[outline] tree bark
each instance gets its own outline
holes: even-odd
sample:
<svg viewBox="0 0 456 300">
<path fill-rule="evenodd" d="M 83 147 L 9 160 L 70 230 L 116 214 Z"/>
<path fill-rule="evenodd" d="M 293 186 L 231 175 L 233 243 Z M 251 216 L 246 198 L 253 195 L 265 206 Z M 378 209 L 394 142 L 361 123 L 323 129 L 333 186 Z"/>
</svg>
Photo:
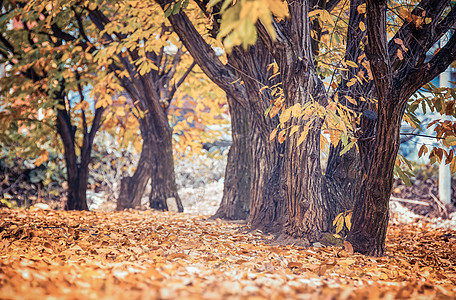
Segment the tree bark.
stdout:
<svg viewBox="0 0 456 300">
<path fill-rule="evenodd" d="M 154 114 L 150 114 L 151 122 L 152 126 L 149 127 L 147 133 L 150 137 L 151 163 L 151 191 L 149 199 L 150 208 L 163 211 L 168 210 L 177 210 L 179 213 L 184 211 L 182 203 L 177 191 L 177 187 L 175 179 L 173 150 L 172 145 L 172 130 L 167 121 L 166 115 L 162 116 L 159 118 L 154 116 Z"/>
<path fill-rule="evenodd" d="M 270 104 L 274 101 L 269 89 L 259 92 L 263 86 L 272 86 L 277 83 L 278 77 L 271 81 L 269 78 L 272 74 L 265 71 L 273 59 L 260 40 L 256 45 L 246 50 L 236 47 L 228 57 L 229 64 L 234 67 L 238 75 L 244 82 L 245 90 L 248 95 L 249 114 L 251 129 L 249 141 L 252 159 L 250 195 L 250 209 L 249 222 L 252 229 L 258 229 L 264 232 L 280 233 L 286 218 L 286 207 L 282 187 L 281 169 L 283 164 L 284 145 L 280 144 L 276 141 L 270 141 L 269 137 L 272 130 L 278 126 L 278 117 L 271 118 L 264 113 Z"/>
<path fill-rule="evenodd" d="M 231 117 L 232 139 L 232 144 L 228 153 L 227 162 L 225 173 L 223 196 L 219 207 L 217 211 L 212 217 L 213 219 L 218 218 L 230 220 L 247 220 L 250 212 L 250 193 L 251 171 L 252 166 L 251 153 L 249 145 L 250 141 L 250 123 L 248 117 L 248 112 L 229 96 L 227 98 Z"/>
<path fill-rule="evenodd" d="M 117 210 L 122 210 L 126 208 L 137 208 L 141 206 L 141 200 L 143 196 L 150 178 L 152 155 L 150 149 L 150 139 L 147 133 L 148 124 L 146 118 L 138 119 L 140 124 L 141 134 L 143 141 L 142 148 L 139 161 L 133 176 L 129 177 L 129 176 L 122 178 L 120 188 L 119 196 L 117 202 Z"/>
<path fill-rule="evenodd" d="M 88 210 L 86 194 L 88 179 L 88 163 L 83 165 L 78 163 L 75 151 L 74 138 L 75 130 L 71 125 L 70 117 L 66 111 L 59 108 L 57 118 L 57 126 L 58 132 L 62 140 L 64 148 L 64 153 L 67 171 L 68 193 L 67 198 L 67 202 L 65 205 L 65 210 Z"/>
</svg>

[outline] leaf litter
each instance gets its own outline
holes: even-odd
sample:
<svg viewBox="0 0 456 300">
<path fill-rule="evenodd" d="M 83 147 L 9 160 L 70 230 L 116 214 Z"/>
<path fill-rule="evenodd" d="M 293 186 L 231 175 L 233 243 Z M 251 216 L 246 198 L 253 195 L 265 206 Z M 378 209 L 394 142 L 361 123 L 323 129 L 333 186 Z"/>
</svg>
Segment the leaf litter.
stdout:
<svg viewBox="0 0 456 300">
<path fill-rule="evenodd" d="M 345 243 L 345 247 L 316 247 L 304 248 L 291 245 L 274 245 L 273 238 L 258 231 L 252 231 L 244 224 L 219 220 L 209 221 L 206 216 L 149 211 L 127 211 L 110 213 L 40 210 L 0 209 L 0 298 L 7 299 L 236 299 L 454 299 L 456 295 L 456 232 L 448 229 L 436 229 L 425 223 L 392 225 L 388 229 L 386 257 L 376 258 L 353 254 L 350 243 Z"/>
</svg>

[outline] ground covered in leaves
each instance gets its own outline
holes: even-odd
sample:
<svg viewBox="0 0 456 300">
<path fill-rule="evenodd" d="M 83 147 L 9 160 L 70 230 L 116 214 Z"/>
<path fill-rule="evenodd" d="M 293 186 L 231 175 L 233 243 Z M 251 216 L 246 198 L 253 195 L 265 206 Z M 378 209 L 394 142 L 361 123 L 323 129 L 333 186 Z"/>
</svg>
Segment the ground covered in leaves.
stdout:
<svg viewBox="0 0 456 300">
<path fill-rule="evenodd" d="M 258 232 L 250 232 L 245 225 L 219 221 L 208 221 L 206 217 L 192 215 L 141 211 L 107 213 L 97 212 L 70 212 L 46 210 L 0 209 L 0 298 L 5 299 L 183 299 L 361 299 L 454 299 L 456 295 L 456 232 L 442 229 L 433 229 L 425 224 L 389 226 L 386 257 L 373 258 L 351 253 L 349 248 L 327 247 L 306 248 L 275 245 L 270 237 Z"/>
</svg>

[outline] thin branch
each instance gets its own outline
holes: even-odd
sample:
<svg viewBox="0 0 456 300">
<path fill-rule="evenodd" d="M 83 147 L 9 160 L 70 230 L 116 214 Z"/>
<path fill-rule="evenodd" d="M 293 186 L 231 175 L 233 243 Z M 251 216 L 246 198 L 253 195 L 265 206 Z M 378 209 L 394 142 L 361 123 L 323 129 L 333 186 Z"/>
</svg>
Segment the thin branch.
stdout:
<svg viewBox="0 0 456 300">
<path fill-rule="evenodd" d="M 85 41 L 88 42 L 89 42 L 89 39 L 86 34 L 84 26 L 82 20 L 81 16 L 76 10 L 73 6 L 72 9 L 75 14 L 75 15 L 77 22 L 80 34 Z"/>
<path fill-rule="evenodd" d="M 75 72 L 77 83 L 78 92 L 80 97 L 80 103 L 82 103 L 83 102 L 85 98 L 83 94 L 83 90 L 81 85 L 80 82 L 80 75 L 78 71 L 77 70 L 73 71 Z M 84 108 L 83 110 L 82 108 L 82 112 L 83 130 L 83 135 L 86 136 L 88 131 L 87 121 Z"/>
<path fill-rule="evenodd" d="M 178 82 L 173 85 L 168 97 L 171 100 L 173 97 L 178 87 L 183 83 L 186 78 L 190 73 L 193 68 L 196 64 L 196 63 L 194 60 L 191 65 L 181 77 L 178 81 Z"/>
<path fill-rule="evenodd" d="M 450 64 L 456 60 L 456 35 L 453 35 L 450 39 L 440 51 L 436 54 L 433 57 L 430 61 L 422 64 L 415 69 L 412 70 L 405 79 L 402 89 L 401 93 L 404 95 L 404 99 L 408 99 L 413 93 L 426 83 L 430 81 L 435 77 L 446 70 Z"/>
<path fill-rule="evenodd" d="M 445 139 L 444 137 L 440 137 L 429 135 L 422 134 L 416 133 L 400 133 L 401 135 L 410 136 L 416 136 L 429 138 L 440 139 Z"/>
</svg>

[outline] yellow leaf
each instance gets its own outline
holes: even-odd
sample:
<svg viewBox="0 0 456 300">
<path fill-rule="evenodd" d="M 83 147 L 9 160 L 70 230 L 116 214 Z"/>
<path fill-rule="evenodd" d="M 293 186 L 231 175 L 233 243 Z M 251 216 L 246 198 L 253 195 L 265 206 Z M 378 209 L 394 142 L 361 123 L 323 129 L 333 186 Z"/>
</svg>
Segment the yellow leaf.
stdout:
<svg viewBox="0 0 456 300">
<path fill-rule="evenodd" d="M 357 101 L 353 98 L 347 95 L 345 95 L 345 98 L 351 103 L 355 105 L 357 105 Z"/>
<path fill-rule="evenodd" d="M 296 103 L 292 108 L 292 116 L 295 117 L 299 117 L 301 113 L 301 107 L 300 103 Z"/>
<path fill-rule="evenodd" d="M 290 119 L 291 115 L 291 114 L 293 107 L 288 107 L 290 108 L 285 109 L 281 114 L 279 118 L 280 123 L 284 123 L 288 121 Z"/>
<path fill-rule="evenodd" d="M 333 222 L 333 225 L 334 227 L 339 219 L 340 218 L 342 217 L 343 213 L 339 213 L 336 217 Z"/>
<path fill-rule="evenodd" d="M 290 132 L 289 136 L 290 136 L 294 133 L 297 132 L 300 126 L 299 125 L 295 125 L 291 128 Z"/>
<path fill-rule="evenodd" d="M 279 143 L 283 143 L 285 141 L 285 137 L 286 131 L 285 129 L 283 130 L 279 133 L 278 138 Z"/>
<path fill-rule="evenodd" d="M 264 87 L 260 88 L 259 92 L 261 93 L 263 91 L 269 87 L 267 86 L 262 86 Z"/>
<path fill-rule="evenodd" d="M 359 29 L 360 27 L 361 31 L 365 31 L 366 29 L 364 22 L 361 21 L 359 24 Z"/>
<path fill-rule="evenodd" d="M 444 140 L 444 145 L 448 147 L 455 146 L 456 144 L 456 136 L 447 136 Z"/>
<path fill-rule="evenodd" d="M 39 157 L 35 160 L 34 164 L 37 168 L 39 166 L 48 160 L 49 154 L 50 153 L 46 150 L 41 150 Z"/>
<path fill-rule="evenodd" d="M 298 145 L 302 144 L 306 137 L 308 133 L 309 128 L 308 128 L 307 124 L 304 128 L 304 130 L 302 131 L 300 136 L 297 142 L 297 146 L 300 146 Z"/>
<path fill-rule="evenodd" d="M 352 67 L 357 68 L 358 66 L 355 62 L 348 60 L 345 61 L 345 62 L 348 66 Z"/>
<path fill-rule="evenodd" d="M 278 129 L 277 128 L 275 129 L 271 132 L 270 137 L 269 136 L 270 141 L 274 140 L 275 137 L 277 133 Z"/>
<path fill-rule="evenodd" d="M 266 4 L 267 3 L 269 8 L 273 14 L 279 18 L 283 18 L 282 19 L 288 16 L 289 14 L 288 9 L 288 5 L 286 1 L 278 0 L 266 0 Z"/>
<path fill-rule="evenodd" d="M 356 83 L 357 79 L 355 78 L 354 78 L 350 79 L 351 80 L 347 83 L 347 87 L 351 87 L 352 86 Z"/>
<path fill-rule="evenodd" d="M 270 118 L 272 118 L 277 115 L 277 114 L 280 110 L 282 106 L 283 105 L 274 105 L 270 112 Z"/>
<path fill-rule="evenodd" d="M 359 14 L 363 14 L 366 13 L 366 3 L 364 3 L 360 5 L 357 7 L 357 10 Z"/>
<path fill-rule="evenodd" d="M 343 229 L 344 223 L 344 219 L 342 216 L 338 218 L 336 224 L 336 233 L 338 233 L 342 231 Z"/>
<path fill-rule="evenodd" d="M 349 231 L 350 229 L 351 231 L 351 224 L 352 226 L 351 222 L 352 214 L 350 213 L 351 214 L 347 214 L 345 217 L 345 224 Z"/>
<path fill-rule="evenodd" d="M 400 49 L 397 50 L 397 55 L 400 60 L 403 60 L 403 57 L 402 50 Z"/>
</svg>

